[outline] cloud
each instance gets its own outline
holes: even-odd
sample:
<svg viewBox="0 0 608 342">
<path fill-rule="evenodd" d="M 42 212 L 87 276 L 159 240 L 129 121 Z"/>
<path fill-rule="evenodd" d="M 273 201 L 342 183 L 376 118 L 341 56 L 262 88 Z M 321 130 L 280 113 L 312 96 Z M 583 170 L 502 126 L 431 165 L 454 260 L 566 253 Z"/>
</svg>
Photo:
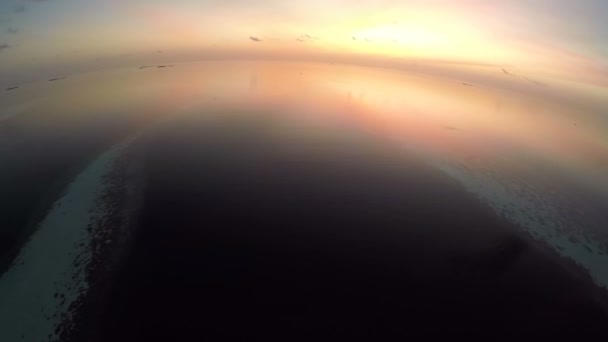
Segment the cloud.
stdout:
<svg viewBox="0 0 608 342">
<path fill-rule="evenodd" d="M 4 43 L 5 44 L 0 44 L 0 52 L 2 52 L 4 50 L 9 48 L 10 46 L 8 44 Z"/>
<path fill-rule="evenodd" d="M 20 14 L 25 12 L 29 9 L 28 8 L 25 4 L 17 4 L 13 9 L 15 13 Z M 22 0 L 22 2 L 31 3 L 41 3 L 49 1 L 50 0 Z"/>
<path fill-rule="evenodd" d="M 254 36 L 250 36 L 249 39 L 256 42 L 260 42 L 263 41 L 259 38 Z"/>
<path fill-rule="evenodd" d="M 27 11 L 27 7 L 25 5 L 21 4 L 14 6 L 14 12 L 17 13 L 23 13 Z"/>
<path fill-rule="evenodd" d="M 28 10 L 28 7 L 24 4 L 17 4 L 13 9 L 15 13 L 19 14 L 24 13 Z M 46 2 L 49 0 L 23 0 L 23 2 L 30 3 L 39 3 Z"/>
<path fill-rule="evenodd" d="M 306 34 L 302 35 L 297 38 L 296 37 L 296 41 L 301 42 L 305 42 L 319 39 L 318 37 L 314 37 L 309 35 L 310 34 Z"/>
</svg>

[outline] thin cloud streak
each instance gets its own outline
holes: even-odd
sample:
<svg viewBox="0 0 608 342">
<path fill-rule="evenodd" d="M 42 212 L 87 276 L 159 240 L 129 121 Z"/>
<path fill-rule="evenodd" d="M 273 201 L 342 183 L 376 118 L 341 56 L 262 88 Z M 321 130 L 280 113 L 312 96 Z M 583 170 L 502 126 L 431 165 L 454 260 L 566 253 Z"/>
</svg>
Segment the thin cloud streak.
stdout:
<svg viewBox="0 0 608 342">
<path fill-rule="evenodd" d="M 16 5 L 13 10 L 15 13 L 19 14 L 23 13 L 27 11 L 27 7 L 25 5 L 21 4 L 17 5 Z"/>
</svg>

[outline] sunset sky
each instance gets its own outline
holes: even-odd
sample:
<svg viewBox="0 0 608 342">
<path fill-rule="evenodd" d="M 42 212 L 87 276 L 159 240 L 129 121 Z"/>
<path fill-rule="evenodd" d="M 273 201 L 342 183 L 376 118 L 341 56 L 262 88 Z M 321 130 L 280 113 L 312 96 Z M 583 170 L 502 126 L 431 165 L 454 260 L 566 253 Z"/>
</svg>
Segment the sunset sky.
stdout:
<svg viewBox="0 0 608 342">
<path fill-rule="evenodd" d="M 134 65 L 151 61 L 181 61 L 211 58 L 273 58 L 329 60 L 339 55 L 342 61 L 382 58 L 468 65 L 487 65 L 585 81 L 607 86 L 608 77 L 608 1 L 602 0 L 367 0 L 308 0 L 304 1 L 250 0 L 3 0 L 0 5 L 0 78 L 30 79 L 35 71 L 73 72 L 96 68 Z"/>
</svg>

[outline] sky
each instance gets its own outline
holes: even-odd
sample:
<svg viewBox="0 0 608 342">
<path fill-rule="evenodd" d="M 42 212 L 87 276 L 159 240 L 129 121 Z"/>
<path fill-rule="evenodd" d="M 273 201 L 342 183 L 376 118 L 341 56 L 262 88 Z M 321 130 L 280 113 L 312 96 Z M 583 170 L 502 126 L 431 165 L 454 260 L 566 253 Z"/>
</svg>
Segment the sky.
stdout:
<svg viewBox="0 0 608 342">
<path fill-rule="evenodd" d="M 134 65 L 156 60 L 179 61 L 213 58 L 268 58 L 330 61 L 339 57 L 340 61 L 410 61 L 459 65 L 489 65 L 504 68 L 510 73 L 540 74 L 608 86 L 608 0 L 598 0 L 309 0 L 303 1 L 253 0 L 2 0 L 0 4 L 0 77 L 17 83 L 34 77 L 39 72 L 53 73 L 83 71 L 108 67 Z"/>
</svg>

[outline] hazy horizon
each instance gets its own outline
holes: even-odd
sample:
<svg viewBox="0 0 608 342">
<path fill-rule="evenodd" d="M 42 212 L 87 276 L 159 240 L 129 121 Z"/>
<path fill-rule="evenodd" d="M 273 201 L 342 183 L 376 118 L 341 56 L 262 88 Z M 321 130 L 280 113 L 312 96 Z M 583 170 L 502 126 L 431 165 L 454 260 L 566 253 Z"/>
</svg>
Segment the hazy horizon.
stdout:
<svg viewBox="0 0 608 342">
<path fill-rule="evenodd" d="M 532 1 L 495 1 L 490 4 L 480 0 L 460 1 L 441 0 L 429 1 L 363 1 L 353 4 L 343 0 L 311 1 L 296 4 L 277 0 L 259 1 L 168 1 L 164 0 L 138 1 L 11 0 L 0 4 L 0 78 L 6 87 L 50 77 L 115 67 L 134 66 L 138 64 L 180 62 L 213 59 L 270 59 L 331 62 L 396 67 L 409 63 L 421 67 L 468 65 L 491 66 L 498 75 L 545 79 L 552 78 L 578 82 L 605 89 L 608 83 L 608 49 L 604 43 L 608 27 L 602 15 L 608 11 L 608 4 L 598 0 L 576 2 L 536 0 Z"/>
<path fill-rule="evenodd" d="M 556 340 L 598 340 L 608 325 L 608 0 L 274 0 L 2 0 L 0 4 L 0 189 L 0 342 L 263 340 L 291 341 L 433 339 L 525 340 L 530 335 Z"/>
</svg>

